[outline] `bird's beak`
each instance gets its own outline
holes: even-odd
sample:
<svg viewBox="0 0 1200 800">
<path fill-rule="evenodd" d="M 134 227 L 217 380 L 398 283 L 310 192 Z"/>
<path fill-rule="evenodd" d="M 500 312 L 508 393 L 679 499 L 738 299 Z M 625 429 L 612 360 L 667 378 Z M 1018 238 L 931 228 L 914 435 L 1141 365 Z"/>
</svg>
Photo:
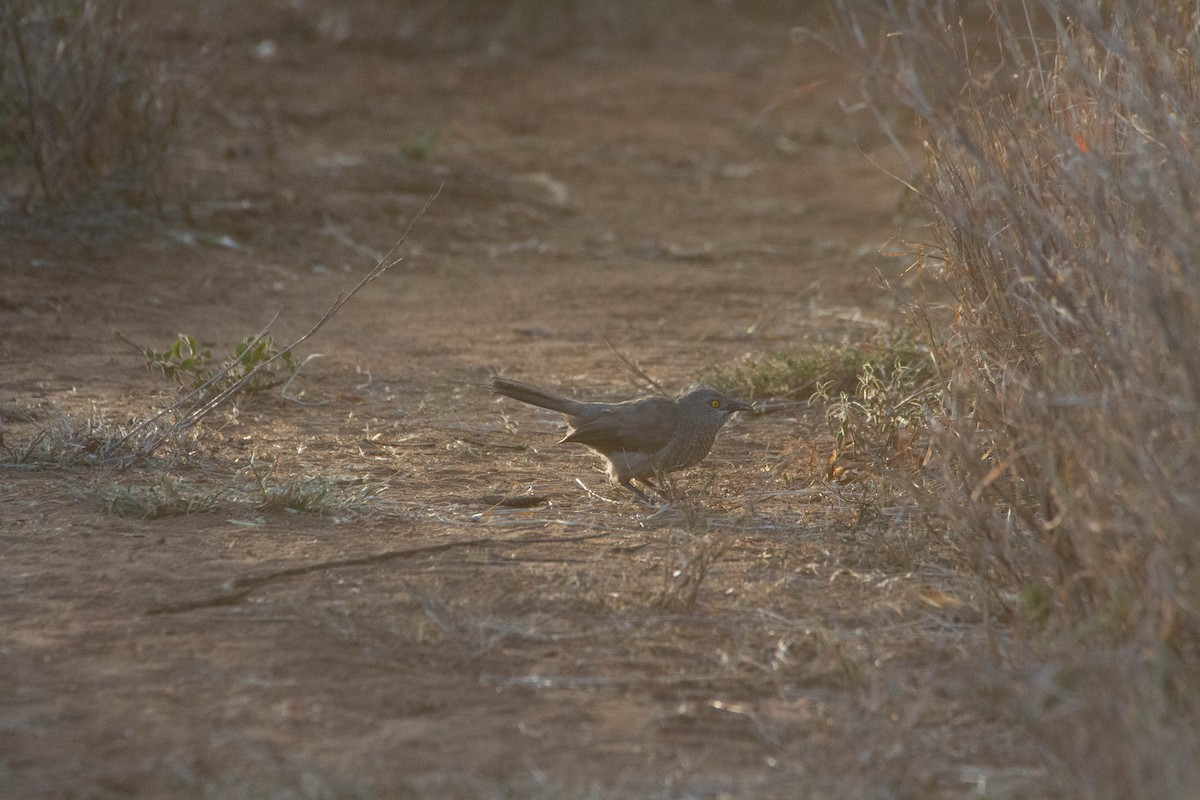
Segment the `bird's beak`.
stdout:
<svg viewBox="0 0 1200 800">
<path fill-rule="evenodd" d="M 754 411 L 753 405 L 743 402 L 734 400 L 731 404 L 730 409 L 730 413 L 741 411 Z"/>
</svg>

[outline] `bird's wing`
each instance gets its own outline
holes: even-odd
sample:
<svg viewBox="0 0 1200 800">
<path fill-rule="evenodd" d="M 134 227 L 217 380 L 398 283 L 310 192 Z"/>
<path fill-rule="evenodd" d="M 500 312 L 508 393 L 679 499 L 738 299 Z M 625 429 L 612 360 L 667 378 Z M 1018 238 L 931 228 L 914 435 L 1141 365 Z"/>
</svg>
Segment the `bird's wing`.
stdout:
<svg viewBox="0 0 1200 800">
<path fill-rule="evenodd" d="M 564 438 L 563 442 L 579 442 L 603 452 L 633 452 L 654 453 L 666 446 L 675 432 L 677 417 L 676 403 L 664 398 L 647 398 L 642 400 L 612 405 L 586 419 L 576 418 L 573 431 Z"/>
</svg>

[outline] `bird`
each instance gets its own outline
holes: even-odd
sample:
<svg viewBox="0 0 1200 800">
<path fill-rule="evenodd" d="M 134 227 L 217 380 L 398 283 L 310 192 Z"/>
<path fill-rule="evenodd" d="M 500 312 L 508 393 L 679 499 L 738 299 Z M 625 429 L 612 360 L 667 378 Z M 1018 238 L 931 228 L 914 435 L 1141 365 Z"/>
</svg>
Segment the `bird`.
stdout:
<svg viewBox="0 0 1200 800">
<path fill-rule="evenodd" d="M 529 404 L 562 413 L 570 428 L 559 443 L 575 442 L 585 445 L 606 458 L 609 481 L 628 490 L 644 503 L 653 504 L 653 500 L 634 481 L 666 497 L 654 480 L 668 473 L 696 465 L 707 456 L 720 429 L 735 412 L 753 410 L 752 406 L 713 389 L 701 388 L 675 399 L 653 396 L 616 403 L 580 402 L 525 382 L 494 376 L 490 387 L 493 392 Z"/>
</svg>

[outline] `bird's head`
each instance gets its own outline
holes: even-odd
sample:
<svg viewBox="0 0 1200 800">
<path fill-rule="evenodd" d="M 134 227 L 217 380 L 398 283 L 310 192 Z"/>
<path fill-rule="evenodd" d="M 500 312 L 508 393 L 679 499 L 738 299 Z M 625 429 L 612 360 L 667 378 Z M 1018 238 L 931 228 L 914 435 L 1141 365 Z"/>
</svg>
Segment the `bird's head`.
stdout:
<svg viewBox="0 0 1200 800">
<path fill-rule="evenodd" d="M 747 403 L 736 400 L 721 392 L 710 389 L 700 389 L 683 396 L 678 402 L 682 405 L 691 408 L 702 409 L 709 413 L 715 414 L 724 418 L 738 411 L 748 411 L 753 410 L 753 406 Z"/>
</svg>

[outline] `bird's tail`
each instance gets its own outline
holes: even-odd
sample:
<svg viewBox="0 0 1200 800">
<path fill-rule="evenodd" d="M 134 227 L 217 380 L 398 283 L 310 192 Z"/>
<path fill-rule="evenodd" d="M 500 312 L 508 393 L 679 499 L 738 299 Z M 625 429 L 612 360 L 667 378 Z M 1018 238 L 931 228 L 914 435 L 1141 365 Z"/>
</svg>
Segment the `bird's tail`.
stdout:
<svg viewBox="0 0 1200 800">
<path fill-rule="evenodd" d="M 577 414 L 584 404 L 527 383 L 498 377 L 494 377 L 491 384 L 492 391 L 525 403 L 559 412 L 571 416 Z"/>
</svg>

